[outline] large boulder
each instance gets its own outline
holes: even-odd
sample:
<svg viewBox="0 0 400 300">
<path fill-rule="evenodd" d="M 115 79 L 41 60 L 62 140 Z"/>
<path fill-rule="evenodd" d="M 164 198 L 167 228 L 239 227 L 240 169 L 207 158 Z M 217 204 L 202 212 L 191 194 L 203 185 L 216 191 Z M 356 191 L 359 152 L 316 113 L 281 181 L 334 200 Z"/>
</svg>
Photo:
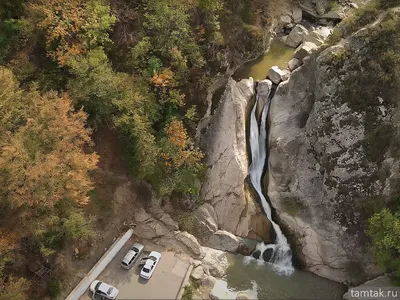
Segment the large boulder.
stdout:
<svg viewBox="0 0 400 300">
<path fill-rule="evenodd" d="M 206 163 L 209 167 L 207 173 L 206 179 L 202 186 L 201 195 L 208 207 L 211 217 L 210 222 L 204 220 L 208 218 L 199 218 L 207 225 L 209 234 L 216 228 L 211 224 L 215 221 L 219 229 L 227 231 L 244 238 L 269 238 L 269 223 L 264 216 L 258 203 L 245 188 L 245 182 L 248 172 L 248 164 L 246 141 L 246 116 L 249 112 L 250 105 L 254 95 L 254 83 L 251 78 L 237 82 L 230 78 L 219 104 L 215 110 L 207 130 L 199 139 L 206 150 Z M 267 224 L 261 227 L 260 224 Z"/>
<path fill-rule="evenodd" d="M 312 53 L 312 51 L 316 49 L 317 47 L 314 43 L 308 42 L 304 42 L 302 45 L 297 48 L 294 54 L 294 58 L 298 59 L 299 61 L 303 62 L 304 59 Z"/>
<path fill-rule="evenodd" d="M 285 42 L 288 46 L 296 48 L 297 47 L 302 43 L 304 37 L 308 34 L 308 30 L 303 26 L 299 24 L 297 24 L 292 30 L 288 36 Z"/>
<path fill-rule="evenodd" d="M 194 255 L 196 257 L 200 257 L 204 255 L 202 251 L 202 247 L 201 246 L 198 242 L 196 238 L 192 235 L 186 232 L 179 232 L 173 237 L 176 241 L 175 245 L 176 244 L 187 253 Z"/>
<path fill-rule="evenodd" d="M 274 84 L 278 84 L 282 81 L 286 81 L 289 77 L 289 72 L 286 71 L 288 70 L 281 70 L 278 66 L 275 66 L 271 67 L 268 73 L 268 77 Z"/>
<path fill-rule="evenodd" d="M 301 66 L 302 62 L 303 61 L 301 61 L 297 58 L 293 57 L 288 63 L 288 68 L 290 71 L 294 71 L 296 69 Z"/>
<path fill-rule="evenodd" d="M 220 250 L 231 252 L 236 252 L 238 248 L 239 244 L 239 239 L 234 235 L 233 234 L 226 231 L 219 230 L 214 233 L 209 239 L 206 244 L 206 246 Z"/>
<path fill-rule="evenodd" d="M 202 247 L 202 251 L 204 254 L 204 256 L 202 260 L 202 265 L 204 272 L 208 275 L 209 275 L 220 278 L 224 276 L 229 265 L 226 252 L 219 250 L 214 249 L 205 247 Z"/>
<path fill-rule="evenodd" d="M 196 281 L 201 281 L 204 277 L 204 271 L 202 267 L 203 266 L 196 266 L 198 267 L 194 268 L 191 274 L 191 278 Z"/>
</svg>

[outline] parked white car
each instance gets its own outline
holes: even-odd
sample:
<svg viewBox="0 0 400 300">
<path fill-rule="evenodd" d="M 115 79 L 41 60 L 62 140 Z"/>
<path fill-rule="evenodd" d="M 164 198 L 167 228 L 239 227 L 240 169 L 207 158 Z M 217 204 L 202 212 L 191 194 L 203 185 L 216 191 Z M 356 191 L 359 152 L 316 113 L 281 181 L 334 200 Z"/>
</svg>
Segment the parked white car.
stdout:
<svg viewBox="0 0 400 300">
<path fill-rule="evenodd" d="M 140 273 L 140 277 L 144 278 L 145 279 L 150 279 L 153 273 L 161 258 L 161 254 L 159 252 L 153 251 L 152 251 L 145 262 L 145 263 Z"/>
<path fill-rule="evenodd" d="M 106 283 L 102 282 L 98 280 L 94 280 L 90 286 L 90 289 L 93 294 L 92 300 L 97 295 L 98 295 L 103 299 L 109 299 L 113 300 L 116 299 L 117 295 L 118 295 L 119 291 L 118 289 Z"/>
</svg>

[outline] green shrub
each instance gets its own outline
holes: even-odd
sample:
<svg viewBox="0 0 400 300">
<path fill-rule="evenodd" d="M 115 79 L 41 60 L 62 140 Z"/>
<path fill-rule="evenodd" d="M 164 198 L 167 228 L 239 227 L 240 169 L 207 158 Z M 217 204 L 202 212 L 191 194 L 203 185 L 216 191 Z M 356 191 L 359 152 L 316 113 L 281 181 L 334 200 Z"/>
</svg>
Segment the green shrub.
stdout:
<svg viewBox="0 0 400 300">
<path fill-rule="evenodd" d="M 396 272 L 396 276 L 400 278 L 400 215 L 398 211 L 394 213 L 385 207 L 380 213 L 376 213 L 369 219 L 368 234 L 372 240 L 372 249 L 379 264 L 389 272 Z"/>
<path fill-rule="evenodd" d="M 189 284 L 184 287 L 184 292 L 181 299 L 184 300 L 192 300 L 193 298 L 194 290 L 192 286 L 192 285 Z"/>
<path fill-rule="evenodd" d="M 47 291 L 49 296 L 53 299 L 57 298 L 57 297 L 60 293 L 62 289 L 62 283 L 58 280 L 54 278 L 53 278 L 48 282 L 47 287 Z"/>
</svg>

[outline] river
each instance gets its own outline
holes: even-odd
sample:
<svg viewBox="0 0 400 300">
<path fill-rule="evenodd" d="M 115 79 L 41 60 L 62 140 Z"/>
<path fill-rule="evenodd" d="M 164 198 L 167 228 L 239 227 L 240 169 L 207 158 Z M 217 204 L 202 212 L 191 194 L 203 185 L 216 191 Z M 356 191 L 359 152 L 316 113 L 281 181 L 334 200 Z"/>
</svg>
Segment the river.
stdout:
<svg viewBox="0 0 400 300">
<path fill-rule="evenodd" d="M 253 283 L 256 283 L 257 287 L 256 289 L 258 299 L 316 299 L 320 300 L 327 299 L 342 299 L 343 294 L 348 290 L 344 285 L 334 282 L 304 271 L 296 270 L 289 276 L 277 275 L 271 266 L 266 263 L 261 264 L 260 261 L 239 255 L 228 254 L 228 260 L 230 265 L 227 270 L 225 279 L 228 283 L 228 287 L 234 291 L 249 290 L 253 289 Z"/>
<path fill-rule="evenodd" d="M 245 64 L 241 68 L 236 71 L 232 77 L 237 81 L 247 78 L 251 77 L 255 80 L 262 80 L 266 78 L 269 70 L 272 66 L 277 66 L 281 68 L 285 69 L 289 60 L 293 57 L 293 54 L 295 49 L 286 45 L 276 38 L 271 43 L 269 50 L 262 55 L 256 59 Z"/>
</svg>

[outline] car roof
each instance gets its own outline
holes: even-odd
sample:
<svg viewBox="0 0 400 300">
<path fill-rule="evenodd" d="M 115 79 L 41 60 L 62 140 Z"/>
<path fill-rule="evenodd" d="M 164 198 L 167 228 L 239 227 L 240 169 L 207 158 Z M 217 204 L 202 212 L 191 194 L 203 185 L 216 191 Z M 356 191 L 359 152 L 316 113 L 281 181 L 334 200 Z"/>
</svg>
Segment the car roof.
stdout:
<svg viewBox="0 0 400 300">
<path fill-rule="evenodd" d="M 123 259 L 123 263 L 124 262 L 128 263 L 132 258 L 132 257 L 136 255 L 136 252 L 132 250 L 129 250 Z"/>
<path fill-rule="evenodd" d="M 138 249 L 140 251 L 145 247 L 143 245 L 138 243 L 134 243 L 131 249 L 134 247 Z"/>
<path fill-rule="evenodd" d="M 100 285 L 98 290 L 103 291 L 101 292 L 107 293 L 110 287 L 111 289 L 111 287 L 114 288 L 114 287 L 106 283 L 102 282 L 101 285 Z"/>
<path fill-rule="evenodd" d="M 161 255 L 159 252 L 153 251 L 147 256 L 151 257 L 149 256 L 154 256 L 155 258 L 160 259 Z"/>
</svg>

